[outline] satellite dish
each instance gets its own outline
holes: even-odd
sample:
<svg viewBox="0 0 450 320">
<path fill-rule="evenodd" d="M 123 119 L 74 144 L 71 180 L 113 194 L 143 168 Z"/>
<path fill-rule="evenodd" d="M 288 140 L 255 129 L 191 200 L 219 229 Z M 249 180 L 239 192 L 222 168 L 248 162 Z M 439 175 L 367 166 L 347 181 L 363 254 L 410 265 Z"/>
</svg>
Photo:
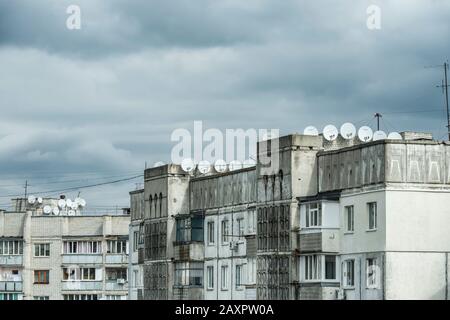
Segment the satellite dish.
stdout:
<svg viewBox="0 0 450 320">
<path fill-rule="evenodd" d="M 160 167 L 165 165 L 165 163 L 161 161 L 159 161 L 155 163 L 154 166 L 155 167 Z"/>
<path fill-rule="evenodd" d="M 58 202 L 58 206 L 62 209 L 63 207 L 64 209 L 66 205 L 66 201 L 63 199 L 59 199 Z"/>
<path fill-rule="evenodd" d="M 54 207 L 52 210 L 52 211 L 54 215 L 59 215 L 60 211 L 58 207 Z"/>
<path fill-rule="evenodd" d="M 324 127 L 323 131 L 323 135 L 326 140 L 330 141 L 334 141 L 338 136 L 338 132 L 337 128 L 333 125 L 328 125 Z"/>
<path fill-rule="evenodd" d="M 45 207 L 44 205 L 43 212 L 46 214 L 50 214 L 52 212 L 52 208 L 48 205 L 46 205 Z"/>
<path fill-rule="evenodd" d="M 309 126 L 304 129 L 304 135 L 313 136 L 318 136 L 319 133 L 316 127 L 312 126 Z"/>
<path fill-rule="evenodd" d="M 69 209 L 72 205 L 72 200 L 70 199 L 66 199 L 65 201 L 66 203 L 66 205 Z"/>
<path fill-rule="evenodd" d="M 37 200 L 38 203 L 41 204 L 43 203 L 43 198 L 42 197 L 38 197 Z"/>
<path fill-rule="evenodd" d="M 69 210 L 68 213 L 69 216 L 74 216 L 75 215 L 75 211 L 73 210 Z"/>
<path fill-rule="evenodd" d="M 70 207 L 71 209 L 76 210 L 78 207 L 79 206 L 78 203 L 74 202 L 72 202 L 72 205 Z"/>
<path fill-rule="evenodd" d="M 358 135 L 359 139 L 363 142 L 368 142 L 372 139 L 373 135 L 373 132 L 371 128 L 367 126 L 362 126 L 358 131 Z"/>
<path fill-rule="evenodd" d="M 34 204 L 36 201 L 36 197 L 33 195 L 29 195 L 27 199 L 29 204 Z"/>
<path fill-rule="evenodd" d="M 181 163 L 181 168 L 186 172 L 191 172 L 195 169 L 195 165 L 193 160 L 189 158 L 185 158 L 187 159 L 183 159 Z"/>
<path fill-rule="evenodd" d="M 252 159 L 248 159 L 243 162 L 243 166 L 244 168 L 248 168 L 251 167 L 256 166 L 256 161 Z"/>
<path fill-rule="evenodd" d="M 387 134 L 383 131 L 375 131 L 373 135 L 373 141 L 375 141 L 387 139 Z"/>
<path fill-rule="evenodd" d="M 208 173 L 211 169 L 211 167 L 210 163 L 206 160 L 203 160 L 198 163 L 198 169 L 200 173 L 204 174 Z"/>
<path fill-rule="evenodd" d="M 231 171 L 233 171 L 237 170 L 242 169 L 242 164 L 241 162 L 237 160 L 233 160 L 232 162 L 231 160 L 229 167 Z"/>
<path fill-rule="evenodd" d="M 86 201 L 84 199 L 80 198 L 79 203 L 79 204 L 81 207 L 85 207 L 86 205 Z"/>
<path fill-rule="evenodd" d="M 403 139 L 401 135 L 397 132 L 392 132 L 388 135 L 387 139 L 396 140 L 401 140 Z"/>
<path fill-rule="evenodd" d="M 348 140 L 353 139 L 356 135 L 356 130 L 355 126 L 351 123 L 348 123 L 348 122 L 342 125 L 340 129 L 340 133 L 343 138 Z"/>
<path fill-rule="evenodd" d="M 226 171 L 227 169 L 227 165 L 225 161 L 221 159 L 220 159 L 216 161 L 215 160 L 214 168 L 217 172 L 222 173 Z"/>
</svg>

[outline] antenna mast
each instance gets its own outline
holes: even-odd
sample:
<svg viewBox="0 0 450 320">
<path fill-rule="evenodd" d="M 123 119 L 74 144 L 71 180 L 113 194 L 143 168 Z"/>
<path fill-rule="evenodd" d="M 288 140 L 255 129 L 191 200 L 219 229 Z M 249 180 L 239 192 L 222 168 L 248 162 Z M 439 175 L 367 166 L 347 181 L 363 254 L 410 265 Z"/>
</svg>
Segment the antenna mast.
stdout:
<svg viewBox="0 0 450 320">
<path fill-rule="evenodd" d="M 27 198 L 28 184 L 27 179 L 25 182 L 24 191 L 25 189 L 25 194 L 24 198 Z"/>
<path fill-rule="evenodd" d="M 448 63 L 446 61 L 443 66 L 444 66 L 444 79 L 442 85 L 438 86 L 436 86 L 442 88 L 443 92 L 445 95 L 446 110 L 447 116 L 447 124 L 448 138 L 450 141 L 450 112 L 449 107 L 448 88 L 448 82 L 447 71 L 449 67 Z"/>
<path fill-rule="evenodd" d="M 383 116 L 379 113 L 375 113 L 374 117 L 377 118 L 377 131 L 381 130 L 380 129 L 380 118 Z"/>
</svg>

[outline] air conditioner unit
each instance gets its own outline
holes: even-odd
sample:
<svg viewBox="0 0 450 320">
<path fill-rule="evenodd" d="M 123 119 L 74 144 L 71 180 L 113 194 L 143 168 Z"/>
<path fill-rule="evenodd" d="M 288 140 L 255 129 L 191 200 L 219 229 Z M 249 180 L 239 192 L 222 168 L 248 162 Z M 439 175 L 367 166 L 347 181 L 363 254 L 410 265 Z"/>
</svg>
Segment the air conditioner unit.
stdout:
<svg viewBox="0 0 450 320">
<path fill-rule="evenodd" d="M 117 283 L 122 285 L 125 284 L 125 279 L 117 279 Z"/>
<path fill-rule="evenodd" d="M 336 299 L 339 300 L 345 300 L 345 291 L 343 289 L 339 289 L 337 290 L 336 291 Z"/>
<path fill-rule="evenodd" d="M 230 241 L 229 246 L 231 251 L 232 250 L 238 250 L 238 243 L 234 241 Z"/>
</svg>

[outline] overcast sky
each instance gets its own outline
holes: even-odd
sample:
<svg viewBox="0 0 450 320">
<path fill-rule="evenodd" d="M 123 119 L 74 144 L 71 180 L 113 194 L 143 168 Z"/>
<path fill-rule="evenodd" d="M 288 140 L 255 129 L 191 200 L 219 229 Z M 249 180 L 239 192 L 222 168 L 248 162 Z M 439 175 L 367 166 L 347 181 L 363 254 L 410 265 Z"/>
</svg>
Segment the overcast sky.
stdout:
<svg viewBox="0 0 450 320">
<path fill-rule="evenodd" d="M 445 139 L 445 121 L 442 92 L 434 86 L 441 83 L 443 69 L 424 67 L 442 64 L 450 55 L 450 0 L 337 1 L 265 0 L 154 0 L 150 1 L 48 0 L 0 0 L 0 197 L 0 205 L 8 203 L 8 196 L 23 193 L 22 183 L 28 178 L 31 192 L 36 192 L 118 179 L 142 172 L 146 160 L 150 166 L 157 161 L 170 162 L 171 132 L 178 127 L 192 130 L 194 120 L 202 120 L 205 128 L 279 128 L 283 134 L 302 131 L 308 125 L 322 127 L 330 122 L 338 126 L 349 120 L 358 126 L 375 123 L 372 119 L 375 112 L 383 113 L 382 129 L 389 131 L 415 130 L 432 132 L 437 139 Z M 124 183 L 83 190 L 82 194 L 93 208 L 128 204 L 128 193 L 139 179 Z M 81 7 L 81 30 L 66 29 L 67 8 L 71 3 Z M 381 30 L 368 30 L 366 9 L 371 3 L 381 7 Z"/>
</svg>

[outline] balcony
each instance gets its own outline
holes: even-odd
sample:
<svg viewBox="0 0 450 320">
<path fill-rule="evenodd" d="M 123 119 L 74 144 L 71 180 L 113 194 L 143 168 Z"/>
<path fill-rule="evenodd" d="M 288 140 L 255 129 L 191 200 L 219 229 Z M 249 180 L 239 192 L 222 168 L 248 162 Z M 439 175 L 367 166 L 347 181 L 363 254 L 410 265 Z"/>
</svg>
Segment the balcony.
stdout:
<svg viewBox="0 0 450 320">
<path fill-rule="evenodd" d="M 5 265 L 18 266 L 23 265 L 23 256 L 21 255 L 0 255 L 0 265 Z"/>
<path fill-rule="evenodd" d="M 123 283 L 118 282 L 120 281 L 115 280 L 113 281 L 106 281 L 105 286 L 105 290 L 110 291 L 127 291 L 128 289 L 128 284 L 126 281 Z"/>
<path fill-rule="evenodd" d="M 22 281 L 0 281 L 0 292 L 22 292 Z"/>
<path fill-rule="evenodd" d="M 77 264 L 75 265 L 82 264 L 101 264 L 103 263 L 103 259 L 101 254 L 66 254 L 62 256 L 62 263 L 65 264 Z"/>
<path fill-rule="evenodd" d="M 105 263 L 108 264 L 128 264 L 128 255 L 122 254 L 106 254 L 105 259 Z"/>
<path fill-rule="evenodd" d="M 103 289 L 103 282 L 101 281 L 62 281 L 62 290 L 65 291 L 87 291 L 91 290 L 100 291 Z"/>
<path fill-rule="evenodd" d="M 298 247 L 302 253 L 315 252 L 339 252 L 339 229 L 335 228 L 331 228 L 327 229 L 323 228 L 316 229 L 305 229 L 305 231 L 301 231 L 298 237 Z"/>
<path fill-rule="evenodd" d="M 203 287 L 180 286 L 179 286 L 174 286 L 173 289 L 173 295 L 175 300 L 203 300 L 204 297 L 203 292 Z"/>
<path fill-rule="evenodd" d="M 204 259 L 204 246 L 202 242 L 193 242 L 189 243 L 174 243 L 174 259 L 178 261 L 182 261 L 195 260 L 199 261 Z"/>
</svg>

